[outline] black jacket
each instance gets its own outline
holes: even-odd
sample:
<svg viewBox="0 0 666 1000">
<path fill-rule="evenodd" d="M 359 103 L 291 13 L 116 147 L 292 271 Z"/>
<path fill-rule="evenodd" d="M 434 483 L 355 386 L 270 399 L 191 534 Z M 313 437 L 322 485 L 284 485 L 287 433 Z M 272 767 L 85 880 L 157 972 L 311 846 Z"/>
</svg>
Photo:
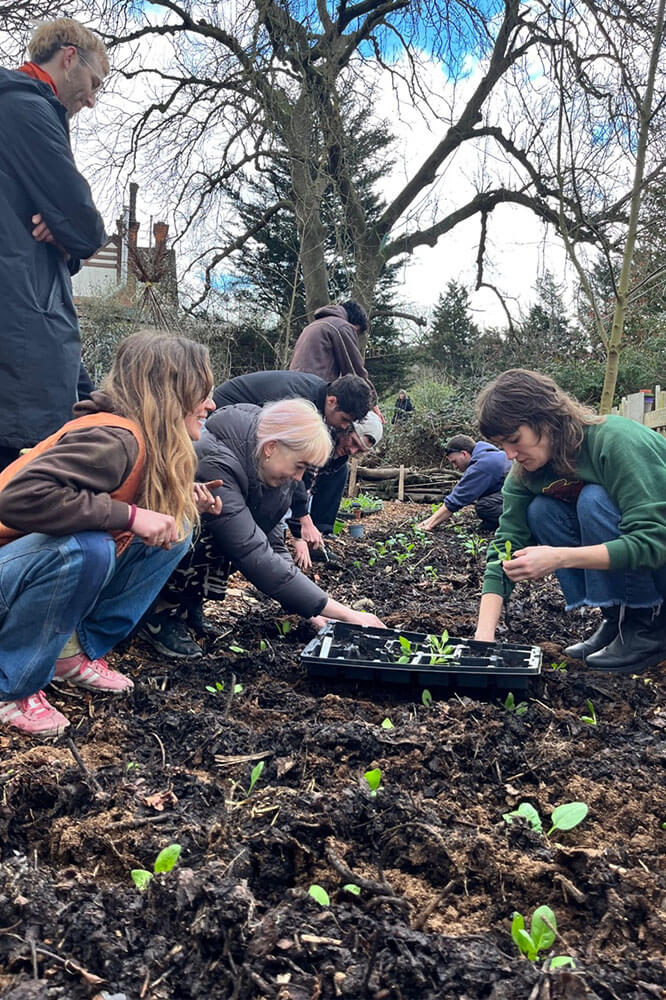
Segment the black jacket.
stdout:
<svg viewBox="0 0 666 1000">
<path fill-rule="evenodd" d="M 213 399 L 217 407 L 246 403 L 262 406 L 269 402 L 290 398 L 303 398 L 312 402 L 323 416 L 328 387 L 328 383 L 317 375 L 296 371 L 275 370 L 255 372 L 235 377 L 223 383 L 214 390 Z"/>
<path fill-rule="evenodd" d="M 266 485 L 258 477 L 256 455 L 256 429 L 260 408 L 253 405 L 238 405 L 223 408 L 211 415 L 199 441 L 195 445 L 198 457 L 197 481 L 223 479 L 223 486 L 214 492 L 222 498 L 222 514 L 206 519 L 218 551 L 227 556 L 233 565 L 261 591 L 279 602 L 286 611 L 309 617 L 319 614 L 327 602 L 327 595 L 316 584 L 297 569 L 280 543 L 278 534 L 273 532 L 290 506 L 295 481 L 276 488 Z"/>
<path fill-rule="evenodd" d="M 80 361 L 80 334 L 72 297 L 71 274 L 77 270 L 81 259 L 91 256 L 105 241 L 104 223 L 94 204 L 88 184 L 76 168 L 70 145 L 66 111 L 48 86 L 20 72 L 0 70 L 0 446 L 19 448 L 37 443 L 70 419 L 72 406 L 76 400 Z M 39 212 L 55 238 L 72 257 L 68 264 L 55 246 L 34 240 L 32 216 Z"/>
</svg>

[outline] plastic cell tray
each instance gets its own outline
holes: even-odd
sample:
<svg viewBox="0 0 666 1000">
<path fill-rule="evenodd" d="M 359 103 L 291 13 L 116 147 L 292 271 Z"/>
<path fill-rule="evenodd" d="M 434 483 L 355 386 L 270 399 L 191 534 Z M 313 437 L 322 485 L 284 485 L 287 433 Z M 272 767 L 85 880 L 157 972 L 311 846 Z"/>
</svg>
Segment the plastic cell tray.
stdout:
<svg viewBox="0 0 666 1000">
<path fill-rule="evenodd" d="M 525 691 L 531 678 L 541 674 L 542 652 L 540 648 L 497 642 L 489 643 L 450 637 L 446 644 L 453 649 L 445 659 L 435 650 L 431 650 L 428 634 L 363 627 L 336 622 L 327 624 L 303 650 L 300 658 L 312 676 L 371 681 L 376 683 L 413 684 L 424 687 L 441 686 L 456 688 L 495 688 L 499 690 Z M 407 655 L 400 641 L 400 637 L 410 641 L 411 649 Z M 409 654 L 409 662 L 397 662 Z"/>
</svg>

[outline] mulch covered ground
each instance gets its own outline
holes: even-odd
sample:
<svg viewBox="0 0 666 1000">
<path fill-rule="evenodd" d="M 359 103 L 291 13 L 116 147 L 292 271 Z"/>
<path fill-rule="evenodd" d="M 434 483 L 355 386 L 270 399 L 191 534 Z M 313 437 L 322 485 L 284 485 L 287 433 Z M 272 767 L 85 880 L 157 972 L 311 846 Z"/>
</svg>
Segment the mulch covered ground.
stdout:
<svg viewBox="0 0 666 1000">
<path fill-rule="evenodd" d="M 419 688 L 309 678 L 298 657 L 313 632 L 235 576 L 225 608 L 208 608 L 223 632 L 198 662 L 164 663 L 138 642 L 111 658 L 137 682 L 129 700 L 65 690 L 48 696 L 73 722 L 64 738 L 41 742 L 0 734 L 0 994 L 8 1000 L 160 1000 L 164 998 L 315 1000 L 333 998 L 496 1000 L 597 997 L 612 1000 L 665 998 L 666 694 L 663 666 L 633 678 L 589 673 L 581 663 L 563 663 L 563 645 L 594 627 L 594 617 L 565 616 L 558 587 L 551 580 L 517 588 L 503 640 L 541 645 L 544 672 L 528 691 L 525 715 L 508 711 L 497 694 L 433 690 L 431 707 L 423 705 Z M 364 520 L 365 537 L 355 542 L 345 533 L 329 545 L 341 565 L 316 567 L 321 583 L 337 598 L 373 609 L 391 628 L 472 636 L 483 564 L 469 518 L 462 532 L 446 529 L 422 541 L 409 529 L 428 509 L 395 504 Z M 550 953 L 571 956 L 577 967 L 552 971 L 521 956 L 510 938 L 513 912 L 530 917 L 542 903 L 553 908 L 559 936 Z M 576 829 L 545 836 L 521 820 L 508 825 L 501 815 L 529 801 L 545 822 L 556 805 L 575 800 L 586 802 L 590 813 Z M 129 871 L 150 868 L 161 849 L 174 842 L 183 848 L 178 864 L 139 892 Z M 382 786 L 373 797 L 363 773 L 378 766 Z M 307 893 L 313 883 L 326 889 L 331 905 L 321 906 Z M 248 795 L 252 771 L 261 760 L 265 767 Z"/>
</svg>

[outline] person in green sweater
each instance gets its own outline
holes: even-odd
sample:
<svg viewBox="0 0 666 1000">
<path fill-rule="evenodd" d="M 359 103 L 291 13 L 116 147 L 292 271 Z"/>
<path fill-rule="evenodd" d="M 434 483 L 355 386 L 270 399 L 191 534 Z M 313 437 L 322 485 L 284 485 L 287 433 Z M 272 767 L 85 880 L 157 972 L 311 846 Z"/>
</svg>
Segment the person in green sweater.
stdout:
<svg viewBox="0 0 666 1000">
<path fill-rule="evenodd" d="M 643 425 L 620 416 L 601 417 L 566 394 L 551 378 L 526 369 L 507 370 L 482 390 L 476 403 L 481 434 L 503 449 L 514 464 L 503 487 L 503 512 L 488 555 L 476 633 L 478 640 L 493 641 L 504 603 L 518 581 L 541 578 L 555 572 L 569 610 L 589 605 L 601 608 L 602 625 L 587 639 L 565 648 L 566 655 L 584 661 L 589 668 L 620 673 L 639 672 L 666 659 L 666 613 L 662 609 L 666 587 L 666 439 Z M 498 551 L 511 557 L 499 560 Z"/>
</svg>

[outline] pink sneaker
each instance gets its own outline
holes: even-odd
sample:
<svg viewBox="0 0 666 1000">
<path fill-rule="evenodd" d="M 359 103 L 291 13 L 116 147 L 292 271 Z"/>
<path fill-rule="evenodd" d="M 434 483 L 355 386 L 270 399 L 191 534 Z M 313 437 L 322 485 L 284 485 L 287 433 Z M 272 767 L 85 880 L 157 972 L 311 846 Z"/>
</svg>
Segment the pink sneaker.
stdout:
<svg viewBox="0 0 666 1000">
<path fill-rule="evenodd" d="M 69 725 L 67 718 L 47 702 L 43 691 L 39 691 L 28 697 L 20 700 L 0 702 L 0 722 L 13 727 L 28 735 L 55 736 L 60 735 Z"/>
<path fill-rule="evenodd" d="M 106 662 L 102 659 L 90 660 L 82 651 L 70 657 L 57 659 L 54 681 L 68 681 L 70 684 L 88 689 L 119 694 L 133 689 L 134 685 L 132 680 L 124 675 L 109 668 Z"/>
</svg>

